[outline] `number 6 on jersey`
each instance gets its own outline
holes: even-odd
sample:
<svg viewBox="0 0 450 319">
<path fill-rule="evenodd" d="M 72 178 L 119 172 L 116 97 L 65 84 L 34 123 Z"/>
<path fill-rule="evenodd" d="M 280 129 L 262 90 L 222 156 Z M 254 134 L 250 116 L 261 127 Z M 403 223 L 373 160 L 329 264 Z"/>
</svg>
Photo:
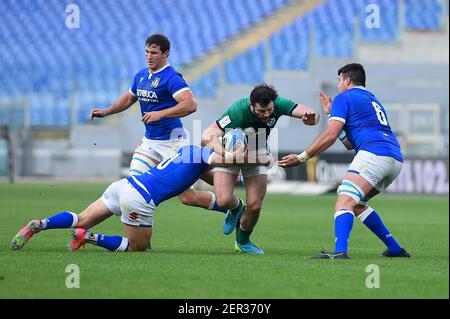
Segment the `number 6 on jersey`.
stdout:
<svg viewBox="0 0 450 319">
<path fill-rule="evenodd" d="M 383 111 L 383 110 L 380 105 L 373 101 L 372 100 L 372 104 L 375 110 L 377 117 L 379 121 L 382 125 L 388 125 L 387 117 L 386 116 Z"/>
</svg>

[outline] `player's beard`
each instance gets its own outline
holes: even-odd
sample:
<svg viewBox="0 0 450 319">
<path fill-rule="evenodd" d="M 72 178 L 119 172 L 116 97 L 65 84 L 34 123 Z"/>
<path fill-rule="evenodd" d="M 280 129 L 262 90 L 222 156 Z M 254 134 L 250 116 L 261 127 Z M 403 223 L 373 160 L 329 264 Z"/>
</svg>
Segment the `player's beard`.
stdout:
<svg viewBox="0 0 450 319">
<path fill-rule="evenodd" d="M 253 117 L 254 118 L 260 121 L 260 122 L 267 123 L 270 118 L 270 116 L 265 120 L 258 116 L 254 110 L 254 107 L 250 106 L 250 111 Z"/>
</svg>

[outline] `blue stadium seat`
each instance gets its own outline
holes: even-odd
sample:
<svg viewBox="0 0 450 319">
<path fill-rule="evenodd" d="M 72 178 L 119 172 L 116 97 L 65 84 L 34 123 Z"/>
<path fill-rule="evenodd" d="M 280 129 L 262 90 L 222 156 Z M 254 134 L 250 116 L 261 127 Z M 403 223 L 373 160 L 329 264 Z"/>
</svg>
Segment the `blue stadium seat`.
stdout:
<svg viewBox="0 0 450 319">
<path fill-rule="evenodd" d="M 252 48 L 245 52 L 238 55 L 232 60 L 225 63 L 225 81 L 230 84 L 254 84 L 262 82 L 264 78 L 264 43 L 260 43 L 260 44 Z"/>
<path fill-rule="evenodd" d="M 217 90 L 219 75 L 218 69 L 214 69 L 214 70 L 195 81 L 193 81 L 189 84 L 196 98 L 209 99 L 216 98 L 217 94 Z"/>
<path fill-rule="evenodd" d="M 405 28 L 415 30 L 438 30 L 442 29 L 443 25 L 442 15 L 443 13 L 442 2 L 437 0 L 424 0 L 418 1 L 404 0 L 405 10 Z"/>
<path fill-rule="evenodd" d="M 308 67 L 309 51 L 309 28 L 305 19 L 297 19 L 290 25 L 284 28 L 278 33 L 273 35 L 270 40 L 272 56 L 271 65 L 273 69 L 284 70 L 304 70 Z"/>
<path fill-rule="evenodd" d="M 399 22 L 398 18 L 399 10 L 399 0 L 360 0 L 359 2 L 360 8 L 359 13 L 360 34 L 362 42 L 381 43 L 388 43 L 396 41 L 399 28 Z M 371 7 L 366 7 L 370 5 L 379 7 L 379 13 L 380 21 L 379 25 L 375 24 L 376 20 L 371 19 L 370 15 L 371 13 Z M 369 9 L 369 12 L 365 12 L 367 8 Z"/>
</svg>

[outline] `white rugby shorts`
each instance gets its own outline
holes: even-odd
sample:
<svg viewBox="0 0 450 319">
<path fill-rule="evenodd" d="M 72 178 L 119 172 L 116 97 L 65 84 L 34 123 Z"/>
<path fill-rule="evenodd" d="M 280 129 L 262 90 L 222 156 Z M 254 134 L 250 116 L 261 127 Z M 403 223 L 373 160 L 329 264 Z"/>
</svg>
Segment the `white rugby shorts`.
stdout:
<svg viewBox="0 0 450 319">
<path fill-rule="evenodd" d="M 136 148 L 135 152 L 137 151 L 143 153 L 160 162 L 161 162 L 175 155 L 181 147 L 188 145 L 189 143 L 187 139 L 182 139 L 160 140 L 151 140 L 144 136 L 141 141 L 141 144 Z"/>
<path fill-rule="evenodd" d="M 252 166 L 244 166 L 238 167 L 234 166 L 228 167 L 217 167 L 213 168 L 212 172 L 227 172 L 238 176 L 240 171 L 242 175 L 245 179 L 246 178 L 259 175 L 266 175 L 268 174 L 268 170 L 267 166 L 261 165 L 254 166 L 256 165 Z M 268 154 L 268 150 L 266 148 L 262 149 L 260 149 L 256 152 L 259 154 Z M 256 151 L 249 151 L 249 153 L 254 152 Z"/>
<path fill-rule="evenodd" d="M 153 227 L 154 211 L 156 207 L 152 201 L 147 204 L 145 200 L 141 195 L 129 182 L 126 178 L 124 178 L 111 184 L 105 191 L 101 197 L 101 199 L 113 214 L 121 217 L 121 221 L 125 224 L 142 227 Z"/>
<path fill-rule="evenodd" d="M 347 171 L 357 173 L 366 180 L 377 190 L 381 192 L 389 186 L 398 176 L 402 168 L 403 163 L 391 157 L 376 155 L 367 151 L 362 150 L 357 153 Z"/>
</svg>

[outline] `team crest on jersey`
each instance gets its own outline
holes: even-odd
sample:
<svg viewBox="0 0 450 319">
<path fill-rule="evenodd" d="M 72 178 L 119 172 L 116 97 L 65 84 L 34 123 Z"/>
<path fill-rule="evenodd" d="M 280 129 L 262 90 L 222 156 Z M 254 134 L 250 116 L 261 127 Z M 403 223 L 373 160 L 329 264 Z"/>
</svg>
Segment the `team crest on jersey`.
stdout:
<svg viewBox="0 0 450 319">
<path fill-rule="evenodd" d="M 160 78 L 158 77 L 157 77 L 151 82 L 151 86 L 154 88 L 157 88 L 160 82 Z"/>
<path fill-rule="evenodd" d="M 272 118 L 268 120 L 266 124 L 268 125 L 266 126 L 273 127 L 275 125 L 276 121 L 276 119 L 274 118 Z"/>
</svg>

